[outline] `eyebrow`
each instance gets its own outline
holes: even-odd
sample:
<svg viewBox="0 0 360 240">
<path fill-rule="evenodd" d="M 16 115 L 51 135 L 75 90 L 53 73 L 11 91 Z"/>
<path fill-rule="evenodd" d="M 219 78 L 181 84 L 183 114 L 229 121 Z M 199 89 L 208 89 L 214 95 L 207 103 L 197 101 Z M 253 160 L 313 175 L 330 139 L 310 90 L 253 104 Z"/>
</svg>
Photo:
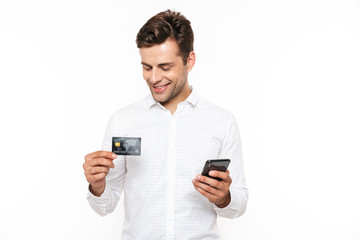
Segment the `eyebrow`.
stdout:
<svg viewBox="0 0 360 240">
<path fill-rule="evenodd" d="M 165 66 L 170 65 L 170 66 L 175 64 L 173 63 L 175 62 L 165 62 L 167 63 L 162 63 L 157 66 Z M 141 62 L 142 65 L 147 65 L 145 66 L 153 67 L 151 65 L 144 62 Z"/>
</svg>

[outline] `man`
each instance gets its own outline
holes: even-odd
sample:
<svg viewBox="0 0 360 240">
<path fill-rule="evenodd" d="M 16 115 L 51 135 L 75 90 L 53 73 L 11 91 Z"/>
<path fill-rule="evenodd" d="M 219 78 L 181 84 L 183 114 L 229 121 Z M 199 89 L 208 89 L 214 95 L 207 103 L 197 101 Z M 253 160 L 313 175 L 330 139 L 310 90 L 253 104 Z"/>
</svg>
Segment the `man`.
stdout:
<svg viewBox="0 0 360 240">
<path fill-rule="evenodd" d="M 152 17 L 138 32 L 136 42 L 140 52 L 143 76 L 151 92 L 149 96 L 138 102 L 115 112 L 110 120 L 104 137 L 103 150 L 85 155 L 84 171 L 89 185 L 88 200 L 92 208 L 99 214 L 103 216 L 113 211 L 118 202 L 123 189 L 124 191 L 125 217 L 121 239 L 220 239 L 216 223 L 217 215 L 229 218 L 240 217 L 245 212 L 248 196 L 243 171 L 240 138 L 236 122 L 231 113 L 198 97 L 188 82 L 188 75 L 195 63 L 195 54 L 193 50 L 193 32 L 189 21 L 180 13 L 168 10 Z M 141 156 L 118 155 L 112 154 L 112 137 L 130 137 L 141 138 Z M 200 174 L 207 159 L 232 159 L 228 172 L 210 171 L 211 176 L 221 178 L 222 182 Z"/>
</svg>

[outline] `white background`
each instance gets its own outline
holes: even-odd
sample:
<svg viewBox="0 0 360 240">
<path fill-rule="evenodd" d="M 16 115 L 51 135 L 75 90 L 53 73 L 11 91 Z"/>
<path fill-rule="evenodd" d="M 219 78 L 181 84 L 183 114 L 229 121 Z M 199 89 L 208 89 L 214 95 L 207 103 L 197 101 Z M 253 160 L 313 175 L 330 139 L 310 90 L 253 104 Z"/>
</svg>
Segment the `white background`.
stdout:
<svg viewBox="0 0 360 240">
<path fill-rule="evenodd" d="M 0 1 L 0 98 L 1 110 L 0 239 L 120 239 L 123 215 L 121 203 L 114 213 L 103 218 L 92 211 L 85 198 L 87 185 L 82 168 L 85 154 L 100 149 L 107 120 L 115 110 L 136 101 L 150 93 L 141 75 L 140 58 L 135 43 L 136 34 L 145 21 L 156 13 L 170 8 L 181 12 L 191 20 L 195 36 L 196 64 L 188 79 L 199 95 L 233 112 L 237 119 L 242 136 L 245 171 L 250 196 L 246 215 L 234 220 L 219 218 L 219 225 L 224 239 L 292 239 L 360 239 L 360 105 L 360 2 L 347 0 L 329 1 L 312 0 L 294 1 L 277 0 L 229 1 L 91 1 L 68 0 L 64 1 Z"/>
</svg>

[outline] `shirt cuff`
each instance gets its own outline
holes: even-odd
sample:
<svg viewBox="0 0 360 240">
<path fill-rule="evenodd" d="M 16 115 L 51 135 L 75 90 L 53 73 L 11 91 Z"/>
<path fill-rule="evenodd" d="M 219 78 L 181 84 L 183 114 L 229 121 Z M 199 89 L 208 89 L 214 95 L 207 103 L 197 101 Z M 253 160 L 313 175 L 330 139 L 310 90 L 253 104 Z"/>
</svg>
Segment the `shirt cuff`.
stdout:
<svg viewBox="0 0 360 240">
<path fill-rule="evenodd" d="M 87 191 L 87 199 L 93 201 L 94 203 L 101 204 L 105 204 L 106 202 L 109 198 L 111 194 L 111 191 L 109 187 L 105 186 L 105 190 L 104 191 L 100 196 L 100 197 L 94 195 L 90 190 L 90 184 Z"/>
<path fill-rule="evenodd" d="M 231 194 L 231 199 L 229 205 L 223 208 L 220 208 L 214 204 L 213 203 L 213 207 L 215 211 L 219 216 L 229 218 L 234 218 L 235 214 L 236 216 L 238 212 L 240 207 L 239 205 L 240 201 L 238 194 L 234 193 L 236 194 Z"/>
</svg>

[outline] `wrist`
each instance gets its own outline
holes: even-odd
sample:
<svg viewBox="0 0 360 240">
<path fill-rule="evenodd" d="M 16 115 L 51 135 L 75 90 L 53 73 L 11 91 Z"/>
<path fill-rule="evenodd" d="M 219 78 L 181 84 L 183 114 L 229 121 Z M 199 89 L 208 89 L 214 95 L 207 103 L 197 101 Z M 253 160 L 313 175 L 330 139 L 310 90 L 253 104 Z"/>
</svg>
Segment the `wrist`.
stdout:
<svg viewBox="0 0 360 240">
<path fill-rule="evenodd" d="M 93 186 L 89 184 L 89 191 L 94 195 L 98 197 L 100 197 L 104 191 L 105 190 L 105 186 L 97 187 L 93 187 Z"/>
<path fill-rule="evenodd" d="M 220 208 L 224 208 L 226 207 L 230 204 L 231 200 L 230 191 L 229 191 L 225 198 L 220 202 L 221 203 L 215 204 L 215 205 Z"/>
</svg>

